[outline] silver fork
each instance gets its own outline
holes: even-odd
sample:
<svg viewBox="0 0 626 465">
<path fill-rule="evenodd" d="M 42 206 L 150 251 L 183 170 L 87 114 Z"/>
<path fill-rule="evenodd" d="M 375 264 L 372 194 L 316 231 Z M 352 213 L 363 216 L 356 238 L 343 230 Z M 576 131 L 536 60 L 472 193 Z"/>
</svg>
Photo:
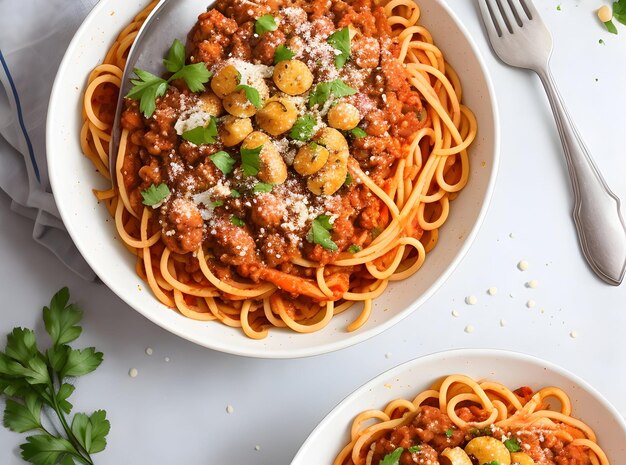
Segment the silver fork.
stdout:
<svg viewBox="0 0 626 465">
<path fill-rule="evenodd" d="M 564 105 L 549 67 L 549 61 L 552 51 L 552 37 L 533 4 L 530 0 L 478 0 L 483 20 L 493 49 L 500 59 L 511 66 L 529 69 L 537 73 L 545 89 L 553 112 L 565 155 L 574 193 L 574 204 L 573 215 L 583 253 L 591 267 L 600 278 L 612 285 L 618 285 L 622 282 L 626 268 L 626 228 L 620 212 L 620 200 L 610 189 L 599 171 Z"/>
</svg>

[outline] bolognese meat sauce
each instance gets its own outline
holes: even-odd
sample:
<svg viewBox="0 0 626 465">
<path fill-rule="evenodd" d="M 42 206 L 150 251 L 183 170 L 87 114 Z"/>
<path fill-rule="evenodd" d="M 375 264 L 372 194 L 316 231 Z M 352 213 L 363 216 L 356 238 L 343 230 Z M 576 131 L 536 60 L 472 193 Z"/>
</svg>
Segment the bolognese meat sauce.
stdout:
<svg viewBox="0 0 626 465">
<path fill-rule="evenodd" d="M 157 98 L 154 114 L 144 117 L 137 101 L 126 99 L 121 124 L 130 133 L 122 173 L 133 211 L 141 213 L 141 191 L 165 182 L 171 194 L 158 207 L 158 220 L 166 246 L 177 254 L 191 254 L 204 245 L 215 274 L 235 274 L 255 281 L 273 274 L 258 271 L 269 267 L 308 278 L 315 271 L 292 264 L 296 257 L 330 265 L 343 250 L 366 247 L 391 221 L 387 206 L 359 179 L 362 172 L 384 190 L 397 162 L 406 157 L 414 134 L 428 122 L 420 94 L 410 85 L 409 77 L 397 59 L 400 51 L 383 9 L 369 0 L 262 1 L 224 0 L 198 18 L 186 41 L 187 63 L 204 63 L 213 76 L 203 92 L 192 93 L 182 79 L 172 81 L 164 96 Z M 310 232 L 315 220 L 325 218 L 334 248 L 311 240 Z M 184 137 L 190 130 L 215 124 L 216 136 L 211 143 L 196 143 Z M 347 37 L 350 45 L 347 56 L 340 50 Z M 226 166 L 215 161 L 216 157 L 226 157 Z"/>
</svg>

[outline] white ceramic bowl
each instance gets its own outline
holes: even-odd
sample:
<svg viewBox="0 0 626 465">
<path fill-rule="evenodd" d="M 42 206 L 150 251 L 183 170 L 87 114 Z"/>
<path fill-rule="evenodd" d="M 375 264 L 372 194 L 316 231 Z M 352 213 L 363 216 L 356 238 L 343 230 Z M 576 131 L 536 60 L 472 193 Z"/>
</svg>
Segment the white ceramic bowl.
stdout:
<svg viewBox="0 0 626 465">
<path fill-rule="evenodd" d="M 352 421 L 357 414 L 367 409 L 382 409 L 389 401 L 400 398 L 411 399 L 443 376 L 451 374 L 465 374 L 477 379 L 487 378 L 499 382 L 513 390 L 521 386 L 528 386 L 535 390 L 548 386 L 555 386 L 565 390 L 572 402 L 572 415 L 588 424 L 596 434 L 599 442 L 612 464 L 622 463 L 626 452 L 626 422 L 616 409 L 592 387 L 580 378 L 553 364 L 528 355 L 506 351 L 490 349 L 461 349 L 441 352 L 415 359 L 398 366 L 376 377 L 352 393 L 333 409 L 311 433 L 294 458 L 290 465 L 332 464 L 336 456 L 349 441 Z"/>
<path fill-rule="evenodd" d="M 357 308 L 335 317 L 325 329 L 316 333 L 304 335 L 284 330 L 273 330 L 265 340 L 257 341 L 246 338 L 241 331 L 215 322 L 200 322 L 188 319 L 161 305 L 135 273 L 134 259 L 116 238 L 115 227 L 104 207 L 98 204 L 92 193 L 94 187 L 105 187 L 105 183 L 81 152 L 79 142 L 82 96 L 87 77 L 92 68 L 99 63 L 117 34 L 146 3 L 139 0 L 101 0 L 85 20 L 69 46 L 58 72 L 51 96 L 47 125 L 47 152 L 51 184 L 63 221 L 79 250 L 102 281 L 129 305 L 158 325 L 195 343 L 220 351 L 249 356 L 272 358 L 292 358 L 326 353 L 358 343 L 392 326 L 420 306 L 450 275 L 470 247 L 485 215 L 494 186 L 498 162 L 499 132 L 494 93 L 485 66 L 476 46 L 463 26 L 442 0 L 420 0 L 423 22 L 433 34 L 436 42 L 460 76 L 464 89 L 464 101 L 476 114 L 480 131 L 471 149 L 471 170 L 469 183 L 452 205 L 450 217 L 442 229 L 437 247 L 428 255 L 423 268 L 410 279 L 390 285 L 385 294 L 376 300 L 371 318 L 360 330 L 349 334 L 344 328 L 355 318 Z M 198 9 L 189 13 L 192 22 L 206 2 L 198 1 Z"/>
</svg>

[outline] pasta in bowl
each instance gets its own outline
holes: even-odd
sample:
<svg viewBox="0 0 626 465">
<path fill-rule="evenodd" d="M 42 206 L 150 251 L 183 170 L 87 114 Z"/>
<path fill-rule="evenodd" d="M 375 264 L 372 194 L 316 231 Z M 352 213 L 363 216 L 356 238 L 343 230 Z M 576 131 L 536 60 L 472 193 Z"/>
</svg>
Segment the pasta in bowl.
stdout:
<svg viewBox="0 0 626 465">
<path fill-rule="evenodd" d="M 218 321 L 254 340 L 283 339 L 288 331 L 312 334 L 340 330 L 339 346 L 357 335 L 370 335 L 392 324 L 427 297 L 452 269 L 475 234 L 493 186 L 497 140 L 491 90 L 484 74 L 477 109 L 465 105 L 460 78 L 434 43 L 428 28 L 421 25 L 421 8 L 409 0 L 377 3 L 364 0 L 321 2 L 258 2 L 255 8 L 244 8 L 240 2 L 223 0 L 197 18 L 184 44 L 176 37 L 163 61 L 167 70 L 161 77 L 135 69 L 134 87 L 126 97 L 121 122 L 123 131 L 113 180 L 95 180 L 96 195 L 113 217 L 117 236 L 135 258 L 137 276 L 158 302 L 193 320 Z M 114 104 L 127 49 L 153 4 L 131 22 L 103 53 L 104 63 L 92 70 L 83 99 L 82 151 L 105 179 L 108 175 L 107 150 Z M 407 284 L 417 270 L 423 282 L 390 318 L 375 315 L 397 280 Z M 153 319 L 174 321 L 151 310 L 160 305 L 135 295 L 129 297 L 128 286 L 115 279 L 124 299 Z M 458 204 L 469 189 L 469 208 L 451 218 L 451 201 Z M 214 348 L 222 343 L 196 333 L 191 339 Z M 479 166 L 470 163 L 470 153 L 483 147 Z M 447 228 L 454 239 L 436 247 Z M 119 294 L 107 271 L 97 273 Z M 484 73 L 479 62 L 472 64 L 473 73 Z"/>
<path fill-rule="evenodd" d="M 626 425 L 620 414 L 591 387 L 573 375 L 552 364 L 526 355 L 496 350 L 462 349 L 435 354 L 408 362 L 379 376 L 354 392 L 332 411 L 311 434 L 291 464 L 317 463 L 384 465 L 388 464 L 435 463 L 459 465 L 482 464 L 518 465 L 539 464 L 613 464 L 625 451 Z M 441 373 L 460 373 L 447 376 Z"/>
</svg>

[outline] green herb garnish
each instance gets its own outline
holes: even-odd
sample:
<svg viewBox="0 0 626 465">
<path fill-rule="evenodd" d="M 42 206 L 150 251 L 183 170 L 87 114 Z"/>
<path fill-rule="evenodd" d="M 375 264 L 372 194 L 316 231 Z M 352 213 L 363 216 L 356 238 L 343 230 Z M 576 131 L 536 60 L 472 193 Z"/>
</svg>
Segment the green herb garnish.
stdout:
<svg viewBox="0 0 626 465">
<path fill-rule="evenodd" d="M 414 445 L 416 446 L 409 447 L 407 450 L 412 453 L 418 452 L 421 451 L 421 447 L 418 445 Z"/>
<path fill-rule="evenodd" d="M 165 94 L 170 82 L 176 79 L 183 79 L 192 92 L 199 92 L 204 90 L 204 83 L 208 82 L 211 76 L 204 63 L 198 63 L 190 65 L 184 65 L 184 45 L 177 39 L 175 39 L 163 63 L 167 70 L 174 74 L 166 80 L 150 73 L 136 68 L 133 71 L 138 79 L 131 79 L 133 87 L 125 97 L 140 101 L 140 110 L 146 118 L 150 118 L 153 114 L 156 108 L 156 98 Z"/>
<path fill-rule="evenodd" d="M 245 221 L 242 219 L 238 217 L 233 215 L 232 217 L 231 215 L 230 222 L 234 225 L 240 227 L 244 227 L 245 225 Z"/>
<path fill-rule="evenodd" d="M 141 193 L 143 199 L 142 204 L 149 206 L 154 206 L 160 204 L 164 200 L 170 195 L 170 191 L 168 187 L 165 183 L 162 183 L 157 186 L 153 184 Z"/>
<path fill-rule="evenodd" d="M 217 200 L 212 202 L 211 201 L 211 206 L 214 208 L 222 206 L 224 202 L 221 200 Z"/>
<path fill-rule="evenodd" d="M 357 90 L 352 88 L 338 78 L 337 80 L 317 84 L 316 86 L 310 94 L 308 103 L 310 108 L 316 105 L 322 105 L 332 96 L 338 98 L 355 94 Z"/>
<path fill-rule="evenodd" d="M 262 103 L 261 98 L 258 90 L 251 86 L 239 84 L 235 89 L 235 91 L 244 90 L 247 100 L 251 103 L 257 108 L 262 108 Z"/>
<path fill-rule="evenodd" d="M 306 142 L 312 138 L 315 132 L 315 127 L 317 123 L 316 119 L 313 115 L 307 114 L 306 115 L 299 117 L 296 121 L 289 134 L 291 138 L 297 140 Z"/>
<path fill-rule="evenodd" d="M 359 245 L 353 244 L 349 246 L 347 250 L 350 253 L 356 253 L 362 250 L 362 249 Z"/>
<path fill-rule="evenodd" d="M 316 218 L 313 221 L 310 229 L 306 236 L 306 240 L 312 243 L 318 244 L 327 250 L 334 251 L 338 250 L 338 246 L 332 241 L 331 236 L 332 225 L 330 222 L 330 217 L 327 215 L 321 215 Z"/>
<path fill-rule="evenodd" d="M 230 154 L 224 151 L 219 151 L 209 157 L 218 169 L 226 176 L 227 176 L 232 172 L 235 161 L 230 155 Z"/>
<path fill-rule="evenodd" d="M 347 173 L 345 180 L 343 184 L 343 185 L 347 187 L 350 186 L 353 181 L 353 179 L 350 173 Z"/>
<path fill-rule="evenodd" d="M 335 66 L 338 68 L 342 68 L 351 55 L 350 32 L 348 27 L 345 27 L 340 30 L 335 32 L 328 37 L 327 42 L 334 48 L 340 52 L 339 54 L 335 56 Z"/>
<path fill-rule="evenodd" d="M 231 189 L 230 194 L 231 197 L 234 198 L 240 198 L 241 196 L 240 192 L 234 189 Z"/>
<path fill-rule="evenodd" d="M 509 452 L 517 452 L 521 450 L 521 446 L 518 439 L 514 437 L 511 438 L 504 441 L 505 448 L 506 447 L 507 448 Z"/>
<path fill-rule="evenodd" d="M 6 428 L 19 433 L 34 431 L 38 433 L 27 437 L 26 442 L 20 446 L 22 459 L 35 465 L 74 464 L 93 465 L 92 454 L 102 451 L 106 446 L 106 437 L 111 427 L 103 409 L 90 414 L 76 413 L 70 421 L 69 416 L 74 405 L 67 400 L 76 387 L 66 382 L 67 377 L 78 377 L 94 371 L 102 362 L 103 354 L 92 347 L 81 350 L 71 348 L 68 344 L 80 336 L 82 329 L 79 325 L 83 313 L 73 304 L 68 304 L 70 295 L 67 288 L 63 288 L 53 296 L 49 306 L 43 309 L 44 326 L 53 344 L 44 354 L 38 349 L 35 333 L 31 329 L 15 328 L 7 337 L 5 352 L 0 352 L 0 395 L 6 398 L 3 423 Z M 42 411 L 56 415 L 60 430 L 49 430 L 42 420 Z"/>
<path fill-rule="evenodd" d="M 622 24 L 626 25 L 626 0 L 618 0 L 613 3 L 612 8 L 613 17 Z"/>
<path fill-rule="evenodd" d="M 245 148 L 241 147 L 240 152 L 242 164 L 244 175 L 249 176 L 256 176 L 260 169 L 260 154 L 263 148 L 263 145 L 255 148 Z"/>
<path fill-rule="evenodd" d="M 268 193 L 272 191 L 273 187 L 273 185 L 268 183 L 259 182 L 254 185 L 253 190 L 254 193 Z"/>
<path fill-rule="evenodd" d="M 349 132 L 356 138 L 363 138 L 367 136 L 367 134 L 362 128 L 356 127 Z"/>
<path fill-rule="evenodd" d="M 404 449 L 405 448 L 399 447 L 398 448 L 384 456 L 379 465 L 398 465 L 399 463 L 400 458 Z"/>
<path fill-rule="evenodd" d="M 613 34 L 618 34 L 618 30 L 617 29 L 613 23 L 612 20 L 610 20 L 603 23 L 608 31 L 609 32 Z"/>
<path fill-rule="evenodd" d="M 274 17 L 268 14 L 258 18 L 255 23 L 255 34 L 261 35 L 267 32 L 275 31 L 278 27 Z"/>
<path fill-rule="evenodd" d="M 485 465 L 501 465 L 499 461 L 495 460 L 492 461 L 488 463 L 482 464 Z"/>
<path fill-rule="evenodd" d="M 290 60 L 295 57 L 296 53 L 284 45 L 280 44 L 276 49 L 274 56 L 274 63 L 275 65 L 282 61 Z"/>
<path fill-rule="evenodd" d="M 183 132 L 181 136 L 184 139 L 196 145 L 212 144 L 216 142 L 217 138 L 218 130 L 217 132 L 216 118 L 212 116 L 211 117 L 207 125 L 208 126 L 199 126 L 190 130 Z"/>
<path fill-rule="evenodd" d="M 448 428 L 445 432 L 445 434 L 447 438 L 451 438 L 453 436 L 454 432 L 453 428 Z"/>
</svg>

